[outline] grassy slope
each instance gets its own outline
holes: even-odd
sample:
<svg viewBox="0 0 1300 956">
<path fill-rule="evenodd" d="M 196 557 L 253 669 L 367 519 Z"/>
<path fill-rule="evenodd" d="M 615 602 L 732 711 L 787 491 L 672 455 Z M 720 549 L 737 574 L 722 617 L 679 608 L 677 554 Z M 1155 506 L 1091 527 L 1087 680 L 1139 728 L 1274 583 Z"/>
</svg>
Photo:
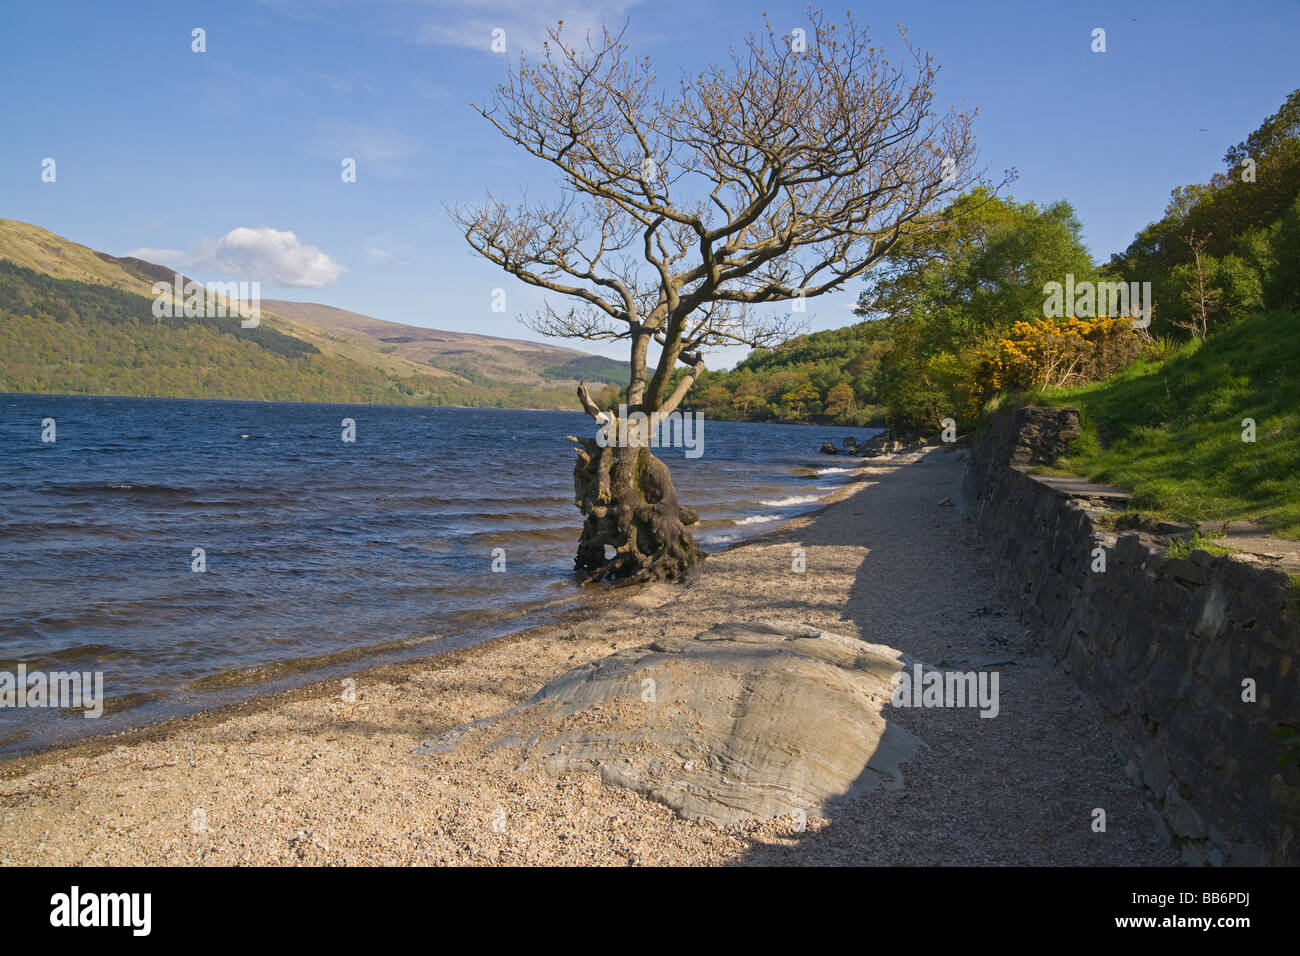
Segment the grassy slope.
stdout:
<svg viewBox="0 0 1300 956">
<path fill-rule="evenodd" d="M 236 319 L 155 319 L 150 298 L 102 284 L 55 278 L 0 260 L 0 391 L 20 392 L 275 400 L 332 401 L 405 404 L 421 398 L 373 369 L 320 353 L 296 338 L 267 327 L 243 331 Z"/>
<path fill-rule="evenodd" d="M 129 330 L 101 322 L 80 320 L 50 324 L 11 314 L 0 315 L 8 343 L 0 352 L 0 390 L 177 397 L 433 404 L 574 409 L 574 386 L 532 373 L 524 383 L 494 377 L 495 368 L 486 364 L 482 374 L 469 376 L 380 351 L 383 343 L 363 336 L 342 335 L 263 309 L 262 325 L 310 343 L 323 353 L 309 360 L 284 361 L 257 348 L 194 328 L 163 335 L 160 330 Z M 105 255 L 31 224 L 0 218 L 0 259 L 47 275 L 151 298 L 155 266 Z M 117 356 L 118 362 L 100 367 L 98 356 Z M 554 348 L 556 357 L 582 354 L 570 349 Z M 134 349 L 137 357 L 126 362 L 119 359 Z"/>
<path fill-rule="evenodd" d="M 125 261 L 102 256 L 93 250 L 33 225 L 14 220 L 0 219 L 0 257 L 21 266 L 57 277 L 114 288 L 152 297 L 151 288 L 153 280 L 129 267 Z"/>
<path fill-rule="evenodd" d="M 375 371 L 327 356 L 294 359 L 268 351 L 251 342 L 208 329 L 192 327 L 179 330 L 154 325 L 129 331 L 98 321 L 71 320 L 57 324 L 0 311 L 0 326 L 6 342 L 0 346 L 0 392 L 14 392 L 281 401 L 311 401 L 407 404 L 419 399 L 394 391 L 391 382 Z"/>
<path fill-rule="evenodd" d="M 1264 525 L 1277 536 L 1300 540 L 1300 315 L 1278 313 L 1255 316 L 1199 344 L 1190 342 L 1163 363 L 1141 362 L 1110 379 L 1084 387 L 1043 392 L 1028 397 L 1036 403 L 1080 406 L 1085 433 L 1056 468 L 1120 486 L 1134 494 L 1134 507 L 1180 521 L 1248 519 Z M 1256 423 L 1256 442 L 1244 442 L 1242 420 L 1251 417 Z"/>
</svg>

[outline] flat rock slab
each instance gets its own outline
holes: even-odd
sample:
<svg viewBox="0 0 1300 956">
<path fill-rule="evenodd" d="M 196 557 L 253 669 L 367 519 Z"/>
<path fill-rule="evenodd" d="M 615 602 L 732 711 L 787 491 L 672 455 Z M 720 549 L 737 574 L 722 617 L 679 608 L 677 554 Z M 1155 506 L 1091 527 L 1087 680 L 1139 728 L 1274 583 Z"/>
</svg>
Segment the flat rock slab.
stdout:
<svg viewBox="0 0 1300 956">
<path fill-rule="evenodd" d="M 902 787 L 900 765 L 923 746 L 920 739 L 884 720 L 895 673 L 912 662 L 896 650 L 784 622 L 737 622 L 719 625 L 695 637 L 659 640 L 649 645 L 616 653 L 555 678 L 526 703 L 496 716 L 457 727 L 421 745 L 415 753 L 438 753 L 466 745 L 483 730 L 489 747 L 522 747 L 525 765 L 541 766 L 551 772 L 598 771 L 606 783 L 629 788 L 670 806 L 687 819 L 707 819 L 720 825 L 792 815 L 820 816 L 835 801 L 870 789 Z"/>
<path fill-rule="evenodd" d="M 1215 544 L 1276 561 L 1283 570 L 1293 571 L 1300 568 L 1300 542 L 1270 537 L 1264 528 L 1251 522 L 1242 520 L 1208 521 L 1199 523 L 1199 532 L 1209 537 Z"/>
<path fill-rule="evenodd" d="M 1038 483 L 1048 486 L 1063 496 L 1112 502 L 1125 502 L 1131 497 L 1129 493 L 1117 487 L 1092 483 L 1083 478 L 1071 476 L 1033 474 L 1028 476 Z"/>
</svg>

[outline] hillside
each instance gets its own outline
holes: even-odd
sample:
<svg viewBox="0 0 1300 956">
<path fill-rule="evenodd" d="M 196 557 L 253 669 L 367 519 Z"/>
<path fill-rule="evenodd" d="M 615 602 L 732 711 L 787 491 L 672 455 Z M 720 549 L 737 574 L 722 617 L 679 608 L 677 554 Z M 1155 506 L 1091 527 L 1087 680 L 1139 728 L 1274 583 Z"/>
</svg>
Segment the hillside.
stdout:
<svg viewBox="0 0 1300 956">
<path fill-rule="evenodd" d="M 0 266 L 8 262 L 6 303 L 0 301 L 0 328 L 6 339 L 0 350 L 0 391 L 320 401 L 343 401 L 573 409 L 577 377 L 595 368 L 591 381 L 615 382 L 625 365 L 573 349 L 539 343 L 407 326 L 318 304 L 262 300 L 261 337 L 242 334 L 235 319 L 159 321 L 151 316 L 154 281 L 173 281 L 174 270 L 144 260 L 101 253 L 27 223 L 0 218 Z M 57 304 L 63 298 L 78 303 L 68 311 Z M 41 277 L 69 284 L 49 285 Z"/>
<path fill-rule="evenodd" d="M 1086 476 L 1133 492 L 1133 507 L 1180 521 L 1253 520 L 1279 536 L 1300 540 L 1300 418 L 1300 315 L 1279 312 L 1253 316 L 1203 342 L 1189 341 L 1164 362 L 1141 361 L 1108 380 L 1081 387 L 1040 392 L 1016 400 L 1080 407 L 1085 433 L 1054 469 Z M 1244 419 L 1254 421 L 1253 442 L 1245 427 Z"/>
<path fill-rule="evenodd" d="M 883 423 L 884 409 L 879 405 L 874 378 L 881 355 L 890 348 L 886 327 L 880 322 L 860 322 L 855 325 L 798 336 L 777 349 L 755 349 L 731 371 L 706 372 L 693 384 L 684 405 L 714 419 L 830 423 L 861 427 Z"/>
<path fill-rule="evenodd" d="M 0 392 L 52 393 L 252 400 L 420 404 L 440 399 L 444 385 L 428 376 L 425 380 L 400 380 L 385 376 L 375 368 L 322 353 L 311 344 L 264 323 L 256 329 L 242 329 L 237 320 L 213 318 L 154 318 L 153 299 L 112 287 L 52 277 L 0 260 Z"/>
<path fill-rule="evenodd" d="M 557 380 L 575 383 L 583 362 L 606 363 L 622 373 L 619 382 L 626 382 L 627 363 L 618 363 L 571 348 L 504 338 L 418 327 L 392 322 L 320 304 L 263 299 L 263 309 L 296 323 L 295 331 L 319 346 L 327 347 L 330 342 L 376 354 L 372 361 L 381 365 L 387 360 L 395 373 L 402 374 L 404 362 L 420 373 L 449 374 L 480 385 L 509 383 L 539 388 L 555 387 Z M 574 374 L 553 374 L 566 371 L 574 365 Z M 609 380 L 592 376 L 595 381 Z"/>
</svg>

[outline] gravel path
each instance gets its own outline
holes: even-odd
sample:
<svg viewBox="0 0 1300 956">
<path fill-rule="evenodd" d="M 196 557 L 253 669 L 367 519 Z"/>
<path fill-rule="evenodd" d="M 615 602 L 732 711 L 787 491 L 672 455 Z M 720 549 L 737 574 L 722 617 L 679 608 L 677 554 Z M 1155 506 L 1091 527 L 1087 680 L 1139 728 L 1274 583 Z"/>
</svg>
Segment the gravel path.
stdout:
<svg viewBox="0 0 1300 956">
<path fill-rule="evenodd" d="M 0 864 L 486 864 L 932 864 L 1169 865 L 1177 854 L 1158 842 L 1135 787 L 1127 780 L 1092 707 L 1039 650 L 990 588 L 969 526 L 939 500 L 956 497 L 962 463 L 937 451 L 914 463 L 894 459 L 869 466 L 835 504 L 741 548 L 711 558 L 684 586 L 661 585 L 600 599 L 556 623 L 466 650 L 356 673 L 356 701 L 345 702 L 336 680 L 130 734 L 0 765 Z M 892 709 L 889 716 L 929 745 L 905 767 L 905 789 L 865 794 L 801 830 L 789 819 L 724 828 L 681 820 L 665 807 L 601 783 L 596 774 L 549 775 L 519 766 L 513 749 L 417 756 L 410 749 L 441 731 L 521 703 L 551 677 L 617 649 L 645 644 L 661 633 L 691 635 L 724 620 L 791 620 L 890 646 L 931 662 L 1000 657 L 1000 715 L 985 720 L 973 709 Z M 1106 832 L 1092 832 L 1093 808 L 1106 811 Z M 806 572 L 792 571 L 794 548 L 804 548 Z"/>
</svg>

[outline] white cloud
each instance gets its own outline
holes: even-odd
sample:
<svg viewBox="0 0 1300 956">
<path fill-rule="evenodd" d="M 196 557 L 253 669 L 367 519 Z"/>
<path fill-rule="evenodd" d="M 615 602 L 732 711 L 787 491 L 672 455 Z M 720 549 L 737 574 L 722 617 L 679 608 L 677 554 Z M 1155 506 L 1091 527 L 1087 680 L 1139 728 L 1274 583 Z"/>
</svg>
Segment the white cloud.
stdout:
<svg viewBox="0 0 1300 956">
<path fill-rule="evenodd" d="M 314 246 L 302 244 L 293 232 L 264 227 L 254 228 L 240 227 L 231 230 L 197 258 L 196 265 L 213 268 L 223 273 L 272 284 L 303 287 L 317 287 L 331 285 L 348 269 Z"/>
<path fill-rule="evenodd" d="M 301 243 L 295 233 L 266 227 L 240 227 L 231 230 L 215 242 L 205 239 L 197 243 L 192 253 L 172 249 L 138 248 L 125 255 L 192 273 L 213 273 L 250 281 L 298 287 L 317 287 L 331 285 L 348 269 L 316 247 Z"/>
</svg>

